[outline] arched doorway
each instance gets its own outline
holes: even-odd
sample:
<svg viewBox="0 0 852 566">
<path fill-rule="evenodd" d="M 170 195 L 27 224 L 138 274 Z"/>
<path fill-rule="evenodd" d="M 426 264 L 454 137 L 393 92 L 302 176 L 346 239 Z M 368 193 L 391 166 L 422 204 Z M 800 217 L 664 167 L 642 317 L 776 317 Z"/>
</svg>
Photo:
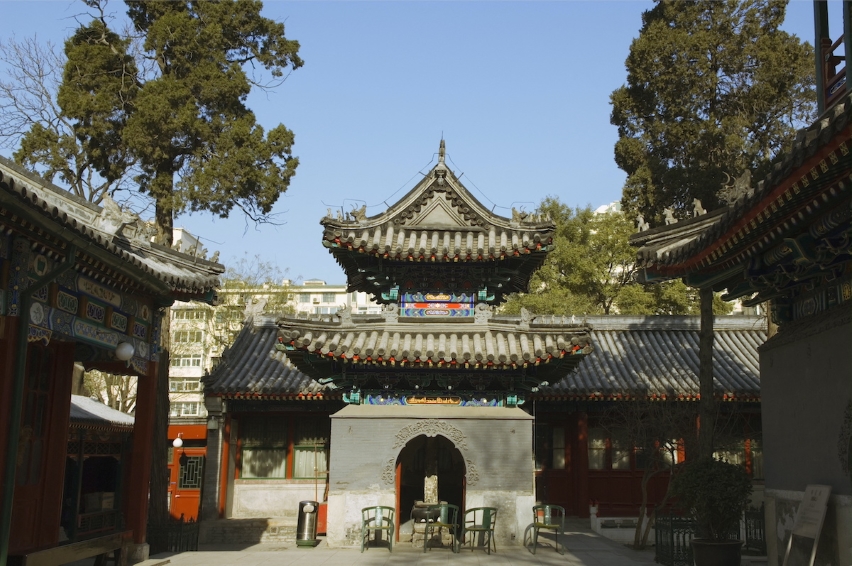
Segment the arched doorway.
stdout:
<svg viewBox="0 0 852 566">
<path fill-rule="evenodd" d="M 466 467 L 462 454 L 450 440 L 440 434 L 433 437 L 421 435 L 410 440 L 401 450 L 396 460 L 396 514 L 398 518 L 397 540 L 401 540 L 400 535 L 407 537 L 411 532 L 410 513 L 416 501 L 424 501 L 427 496 L 426 490 L 437 488 L 436 501 L 444 501 L 458 506 L 464 512 Z"/>
</svg>

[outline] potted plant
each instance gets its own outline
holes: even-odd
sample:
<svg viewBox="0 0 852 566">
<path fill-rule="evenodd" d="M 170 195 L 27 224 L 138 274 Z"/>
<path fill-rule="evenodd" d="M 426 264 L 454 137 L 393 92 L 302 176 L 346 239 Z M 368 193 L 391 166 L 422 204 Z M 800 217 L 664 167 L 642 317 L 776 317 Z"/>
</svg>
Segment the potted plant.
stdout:
<svg viewBox="0 0 852 566">
<path fill-rule="evenodd" d="M 696 537 L 691 542 L 696 566 L 739 566 L 742 541 L 738 541 L 740 520 L 749 503 L 752 487 L 751 481 L 744 467 L 710 458 L 685 463 L 684 468 L 673 478 L 672 493 L 678 497 L 678 505 L 696 521 Z"/>
</svg>

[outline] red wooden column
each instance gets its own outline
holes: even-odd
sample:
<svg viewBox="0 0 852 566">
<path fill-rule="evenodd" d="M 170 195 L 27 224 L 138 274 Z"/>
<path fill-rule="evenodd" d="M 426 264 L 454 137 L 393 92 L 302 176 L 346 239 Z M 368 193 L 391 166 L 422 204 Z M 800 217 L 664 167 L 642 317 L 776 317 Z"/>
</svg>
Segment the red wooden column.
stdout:
<svg viewBox="0 0 852 566">
<path fill-rule="evenodd" d="M 133 531 L 134 544 L 143 544 L 146 538 L 148 499 L 151 464 L 153 452 L 153 437 L 158 364 L 152 361 L 149 365 L 148 373 L 138 379 L 136 408 L 130 459 L 129 482 L 126 488 L 125 510 L 127 526 Z"/>
<path fill-rule="evenodd" d="M 588 479 L 589 475 L 588 458 L 588 416 L 586 412 L 582 411 L 577 414 L 577 453 L 574 460 L 576 464 L 576 480 L 578 504 L 578 517 L 583 518 L 589 518 L 589 498 Z"/>
<path fill-rule="evenodd" d="M 10 428 L 9 423 L 11 407 L 12 387 L 14 376 L 14 363 L 16 356 L 16 340 L 18 332 L 20 317 L 0 316 L 0 424 L 0 454 L 7 455 L 8 436 Z M 4 470 L 0 465 L 0 485 L 2 485 Z M 0 490 L 0 505 L 2 505 L 2 494 Z"/>
<path fill-rule="evenodd" d="M 58 527 L 61 519 L 70 417 L 70 401 L 74 359 L 74 343 L 66 342 L 57 342 L 52 347 L 57 352 L 52 374 L 49 427 L 44 455 L 44 475 L 42 489 L 43 496 L 40 514 L 40 531 L 38 537 L 38 546 L 48 546 L 58 541 Z"/>
<path fill-rule="evenodd" d="M 226 413 L 224 420 L 223 429 L 221 435 L 222 440 L 221 455 L 219 467 L 219 483 L 218 488 L 219 492 L 218 505 L 218 518 L 225 518 L 228 486 L 229 480 L 233 479 L 229 474 L 231 443 L 231 434 L 232 426 L 231 413 Z"/>
</svg>

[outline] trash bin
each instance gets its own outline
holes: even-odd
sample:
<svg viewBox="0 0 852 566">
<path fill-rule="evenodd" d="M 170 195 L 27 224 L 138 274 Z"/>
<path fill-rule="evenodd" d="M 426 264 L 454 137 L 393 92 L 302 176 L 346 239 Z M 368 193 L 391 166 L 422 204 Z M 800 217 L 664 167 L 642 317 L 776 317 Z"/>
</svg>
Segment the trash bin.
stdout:
<svg viewBox="0 0 852 566">
<path fill-rule="evenodd" d="M 296 540 L 297 546 L 316 546 L 319 542 L 316 537 L 317 529 L 317 524 L 318 502 L 314 501 L 300 501 L 299 506 L 297 524 Z"/>
</svg>

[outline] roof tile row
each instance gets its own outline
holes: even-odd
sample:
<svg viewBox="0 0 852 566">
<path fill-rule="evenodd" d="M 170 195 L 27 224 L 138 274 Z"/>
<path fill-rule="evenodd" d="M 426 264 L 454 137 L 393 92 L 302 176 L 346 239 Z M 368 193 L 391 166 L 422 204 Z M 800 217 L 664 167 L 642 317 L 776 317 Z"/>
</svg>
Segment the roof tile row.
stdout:
<svg viewBox="0 0 852 566">
<path fill-rule="evenodd" d="M 575 370 L 556 383 L 542 388 L 537 397 L 544 399 L 615 399 L 628 397 L 693 399 L 699 396 L 698 369 L 698 317 L 620 317 L 591 317 L 583 321 L 593 328 L 589 337 L 595 348 Z M 294 368 L 284 354 L 276 350 L 278 328 L 272 319 L 264 318 L 248 323 L 215 371 L 206 380 L 206 394 L 227 396 L 312 397 L 330 394 L 326 388 Z M 724 399 L 759 400 L 760 390 L 758 347 L 766 340 L 765 319 L 760 317 L 729 316 L 716 318 L 714 325 L 715 336 L 713 357 L 715 390 Z M 527 348 L 535 346 L 527 340 Z M 435 347 L 440 351 L 440 339 Z"/>
</svg>

